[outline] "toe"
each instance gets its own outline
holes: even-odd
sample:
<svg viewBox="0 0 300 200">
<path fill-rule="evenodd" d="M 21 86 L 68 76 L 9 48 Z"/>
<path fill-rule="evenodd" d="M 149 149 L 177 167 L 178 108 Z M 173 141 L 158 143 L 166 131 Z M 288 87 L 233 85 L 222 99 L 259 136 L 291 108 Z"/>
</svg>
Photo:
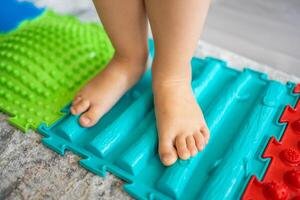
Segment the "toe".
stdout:
<svg viewBox="0 0 300 200">
<path fill-rule="evenodd" d="M 187 148 L 189 149 L 191 156 L 195 156 L 197 154 L 198 150 L 195 143 L 195 139 L 194 139 L 193 135 L 191 135 L 186 138 Z"/>
<path fill-rule="evenodd" d="M 206 126 L 202 127 L 200 131 L 201 131 L 202 134 L 204 139 L 205 145 L 208 143 L 210 137 L 210 133 L 208 128 L 209 127 Z"/>
<path fill-rule="evenodd" d="M 176 146 L 178 155 L 181 159 L 185 160 L 189 159 L 190 155 L 190 153 L 187 147 L 186 141 L 186 137 L 182 135 L 180 135 L 176 137 Z"/>
<path fill-rule="evenodd" d="M 165 166 L 169 166 L 176 162 L 177 158 L 176 148 L 175 150 L 173 143 L 173 142 L 170 137 L 165 139 L 161 138 L 159 142 L 159 152 L 160 158 L 162 162 Z"/>
<path fill-rule="evenodd" d="M 80 124 L 84 127 L 90 127 L 94 125 L 99 121 L 100 117 L 102 117 L 103 114 L 102 114 L 101 110 L 98 105 L 93 105 L 83 114 L 82 114 L 79 120 Z"/>
<path fill-rule="evenodd" d="M 90 102 L 88 100 L 82 99 L 80 100 L 76 103 L 77 104 L 72 105 L 71 109 L 70 109 L 72 114 L 75 115 L 77 115 L 85 111 L 89 108 L 90 104 Z"/>
<path fill-rule="evenodd" d="M 78 103 L 82 98 L 81 96 L 76 96 L 73 101 L 72 104 L 72 106 Z"/>
<path fill-rule="evenodd" d="M 194 136 L 194 140 L 197 148 L 199 150 L 197 151 L 202 151 L 204 149 L 205 143 L 203 135 L 200 133 L 202 132 L 198 132 L 193 135 Z"/>
</svg>

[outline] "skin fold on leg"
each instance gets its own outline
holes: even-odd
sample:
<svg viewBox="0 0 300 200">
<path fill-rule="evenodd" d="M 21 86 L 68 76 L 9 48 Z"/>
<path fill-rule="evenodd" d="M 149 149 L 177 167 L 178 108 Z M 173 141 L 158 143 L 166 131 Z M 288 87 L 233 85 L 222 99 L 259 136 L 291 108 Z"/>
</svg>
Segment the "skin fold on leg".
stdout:
<svg viewBox="0 0 300 200">
<path fill-rule="evenodd" d="M 81 114 L 79 121 L 80 124 L 85 127 L 89 127 L 95 125 L 100 118 L 119 100 L 122 95 L 140 79 L 145 70 L 148 53 L 147 38 L 147 19 L 145 9 L 144 1 L 140 0 L 129 0 L 125 1 L 119 0 L 95 0 L 94 3 L 102 23 L 110 39 L 115 50 L 115 53 L 112 59 L 103 71 L 90 80 L 76 95 L 70 110 L 72 114 L 77 115 Z"/>
<path fill-rule="evenodd" d="M 179 158 L 186 160 L 195 155 L 204 148 L 208 141 L 209 137 L 209 132 L 204 118 L 202 112 L 193 95 L 191 85 L 191 70 L 190 61 L 202 31 L 210 2 L 207 0 L 191 0 L 187 1 L 165 0 L 145 0 L 146 9 L 153 35 L 155 46 L 155 56 L 152 68 L 155 110 L 159 139 L 159 153 L 161 160 L 164 165 L 171 165 Z"/>
</svg>

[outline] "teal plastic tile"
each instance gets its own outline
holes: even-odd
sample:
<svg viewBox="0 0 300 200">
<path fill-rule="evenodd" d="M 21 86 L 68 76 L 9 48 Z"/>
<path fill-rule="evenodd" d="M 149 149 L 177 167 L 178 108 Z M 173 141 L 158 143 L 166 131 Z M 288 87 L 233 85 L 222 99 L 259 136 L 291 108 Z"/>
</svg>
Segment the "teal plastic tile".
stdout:
<svg viewBox="0 0 300 200">
<path fill-rule="evenodd" d="M 192 85 L 194 94 L 202 108 L 211 132 L 210 141 L 206 148 L 195 157 L 186 161 L 180 160 L 170 167 L 166 167 L 161 164 L 157 152 L 158 142 L 151 87 L 151 77 L 149 73 L 115 105 L 93 128 L 82 128 L 78 122 L 79 116 L 71 116 L 68 105 L 62 110 L 67 114 L 47 128 L 45 123 L 38 128 L 39 132 L 45 136 L 42 141 L 46 146 L 63 155 L 67 149 L 84 158 L 79 162 L 82 166 L 96 174 L 103 176 L 109 171 L 127 182 L 124 187 L 127 192 L 134 197 L 140 199 L 236 199 L 241 196 L 245 187 L 251 176 L 255 175 L 261 179 L 269 163 L 269 159 L 261 160 L 261 155 L 270 137 L 280 138 L 286 125 L 279 124 L 278 121 L 284 108 L 288 104 L 294 105 L 299 97 L 292 93 L 294 83 L 283 84 L 273 80 L 268 80 L 267 75 L 248 69 L 240 71 L 227 67 L 225 62 L 212 58 L 201 59 L 193 58 L 192 62 L 193 78 Z"/>
</svg>

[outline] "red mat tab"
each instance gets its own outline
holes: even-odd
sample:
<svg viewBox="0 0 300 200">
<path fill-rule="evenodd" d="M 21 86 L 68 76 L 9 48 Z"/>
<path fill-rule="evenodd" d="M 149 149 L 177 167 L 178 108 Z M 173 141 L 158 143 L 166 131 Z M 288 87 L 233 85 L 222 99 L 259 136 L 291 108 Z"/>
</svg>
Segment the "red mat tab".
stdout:
<svg viewBox="0 0 300 200">
<path fill-rule="evenodd" d="M 295 88 L 294 93 L 300 93 L 300 82 Z"/>
</svg>

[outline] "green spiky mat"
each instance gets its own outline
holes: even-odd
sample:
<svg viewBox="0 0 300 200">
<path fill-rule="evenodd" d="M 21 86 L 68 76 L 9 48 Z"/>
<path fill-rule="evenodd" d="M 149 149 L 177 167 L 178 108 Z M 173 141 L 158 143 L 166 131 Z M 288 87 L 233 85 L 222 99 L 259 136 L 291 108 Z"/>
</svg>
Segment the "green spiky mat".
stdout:
<svg viewBox="0 0 300 200">
<path fill-rule="evenodd" d="M 27 21 L 22 24 L 15 30 L 5 35 L 0 35 L 0 110 L 10 114 L 9 122 L 26 132 L 30 128 L 36 129 L 42 121 L 50 124 L 62 116 L 60 109 L 70 102 L 77 90 L 88 80 L 103 68 L 107 63 L 113 54 L 113 48 L 104 30 L 101 26 L 94 23 L 85 24 L 80 22 L 76 18 L 67 16 L 60 16 L 50 11 L 46 11 L 41 17 L 31 21 Z"/>
</svg>

